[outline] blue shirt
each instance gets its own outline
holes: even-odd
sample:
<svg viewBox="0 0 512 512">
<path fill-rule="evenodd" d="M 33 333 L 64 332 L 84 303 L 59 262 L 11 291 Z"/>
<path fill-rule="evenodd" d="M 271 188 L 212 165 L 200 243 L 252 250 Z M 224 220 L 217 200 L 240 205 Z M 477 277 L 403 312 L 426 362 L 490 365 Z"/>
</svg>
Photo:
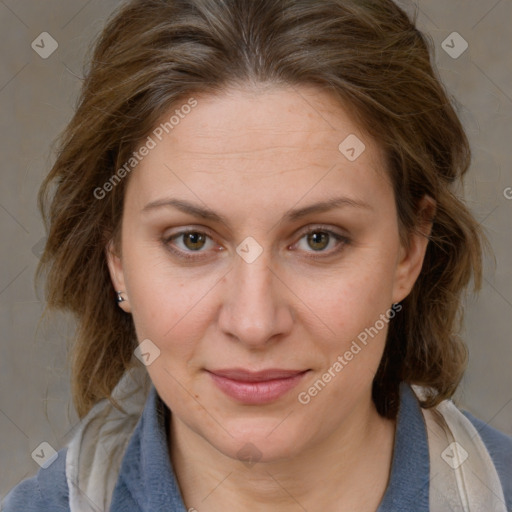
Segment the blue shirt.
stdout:
<svg viewBox="0 0 512 512">
<path fill-rule="evenodd" d="M 142 414 L 128 443 L 112 498 L 111 512 L 188 512 L 183 502 L 169 456 L 167 440 L 169 411 L 152 385 Z M 411 387 L 403 383 L 400 388 L 400 406 L 397 422 L 393 458 L 389 484 L 377 512 L 429 512 L 429 456 L 426 429 L 419 403 Z M 69 512 L 68 489 L 65 473 L 66 446 L 59 451 L 59 457 L 46 469 L 40 469 L 36 475 L 23 481 L 11 490 L 5 499 L 3 512 Z M 481 436 L 494 462 L 502 484 L 508 510 L 512 510 L 512 438 L 504 434 L 464 411 Z"/>
</svg>

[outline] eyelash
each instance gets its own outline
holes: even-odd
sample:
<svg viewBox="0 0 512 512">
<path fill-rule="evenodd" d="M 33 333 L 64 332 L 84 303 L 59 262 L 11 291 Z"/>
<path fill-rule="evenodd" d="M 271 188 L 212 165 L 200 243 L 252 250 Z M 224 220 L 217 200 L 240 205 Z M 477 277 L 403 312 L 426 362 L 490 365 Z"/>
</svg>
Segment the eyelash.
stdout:
<svg viewBox="0 0 512 512">
<path fill-rule="evenodd" d="M 318 260 L 334 256 L 343 250 L 345 246 L 350 244 L 351 240 L 347 237 L 322 226 L 316 226 L 307 230 L 301 234 L 299 241 L 308 235 L 314 233 L 323 233 L 327 234 L 334 239 L 338 243 L 338 247 L 330 251 L 325 254 L 325 251 L 318 251 L 323 254 L 320 256 L 306 256 L 306 257 L 314 260 Z M 199 231 L 201 230 L 188 229 L 179 232 L 167 237 L 162 237 L 162 242 L 167 249 L 180 258 L 187 260 L 193 260 L 198 261 L 204 258 L 201 256 L 190 255 L 190 252 L 187 252 L 173 248 L 170 244 L 171 241 L 187 234 L 196 234 L 205 235 L 211 239 L 213 239 L 207 232 Z"/>
</svg>

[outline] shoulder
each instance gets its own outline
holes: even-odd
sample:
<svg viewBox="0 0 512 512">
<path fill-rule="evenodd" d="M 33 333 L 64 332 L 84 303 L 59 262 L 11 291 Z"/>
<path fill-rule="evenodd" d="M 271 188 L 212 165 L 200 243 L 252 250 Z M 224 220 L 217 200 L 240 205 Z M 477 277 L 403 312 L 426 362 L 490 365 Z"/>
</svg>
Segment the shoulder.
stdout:
<svg viewBox="0 0 512 512">
<path fill-rule="evenodd" d="M 512 509 L 512 437 L 511 437 L 489 425 L 465 410 L 460 411 L 470 420 L 482 439 L 493 461 L 500 478 L 508 508 Z"/>
<path fill-rule="evenodd" d="M 58 451 L 58 456 L 54 462 L 46 468 L 40 468 L 36 475 L 22 481 L 9 491 L 2 504 L 1 512 L 69 512 L 68 486 L 66 476 L 66 458 L 67 446 Z"/>
</svg>

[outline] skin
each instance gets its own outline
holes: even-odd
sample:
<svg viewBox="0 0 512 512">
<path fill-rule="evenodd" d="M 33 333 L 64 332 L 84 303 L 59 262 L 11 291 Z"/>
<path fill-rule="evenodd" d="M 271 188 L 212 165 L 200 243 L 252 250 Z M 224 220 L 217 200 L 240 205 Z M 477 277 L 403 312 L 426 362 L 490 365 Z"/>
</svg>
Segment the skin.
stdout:
<svg viewBox="0 0 512 512">
<path fill-rule="evenodd" d="M 347 110 L 331 96 L 311 86 L 297 88 L 231 89 L 219 95 L 195 95 L 198 105 L 132 170 L 126 190 L 120 248 L 109 243 L 106 253 L 113 284 L 126 300 L 119 306 L 132 315 L 139 341 L 150 338 L 161 354 L 146 368 L 159 394 L 172 412 L 169 436 L 169 452 L 186 506 L 200 511 L 307 511 L 376 510 L 387 487 L 393 452 L 395 422 L 379 416 L 371 399 L 371 385 L 383 352 L 388 324 L 305 406 L 298 401 L 298 394 L 309 389 L 350 347 L 353 340 L 395 304 L 407 296 L 420 272 L 428 240 L 425 236 L 411 235 L 407 249 L 400 241 L 394 195 L 379 145 L 364 133 Z M 310 370 L 298 386 L 274 402 L 262 405 L 240 404 L 219 391 L 205 370 L 234 367 L 256 370 L 270 368 Z M 168 206 L 142 211 L 148 203 L 172 196 L 212 209 L 225 217 L 229 225 L 195 217 Z M 347 205 L 291 221 L 283 220 L 286 211 L 343 195 L 368 207 Z M 337 148 L 349 134 L 355 134 L 367 147 L 352 163 Z M 248 237 L 253 237 L 264 251 L 250 264 L 235 249 Z M 327 229 L 349 238 L 346 244 L 333 238 L 310 240 L 304 232 L 309 227 L 322 234 Z M 167 242 L 161 240 L 188 228 L 208 235 L 204 240 L 181 236 Z M 257 464 L 244 464 L 237 452 L 250 442 Z M 182 259 L 170 252 L 169 246 L 197 258 L 195 262 Z M 420 207 L 433 205 L 426 197 Z"/>
</svg>

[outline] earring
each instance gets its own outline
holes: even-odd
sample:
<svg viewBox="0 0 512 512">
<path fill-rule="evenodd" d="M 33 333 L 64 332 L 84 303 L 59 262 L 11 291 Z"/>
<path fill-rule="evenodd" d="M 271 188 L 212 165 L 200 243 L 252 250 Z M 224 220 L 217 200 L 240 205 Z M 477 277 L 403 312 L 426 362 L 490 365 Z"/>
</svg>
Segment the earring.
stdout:
<svg viewBox="0 0 512 512">
<path fill-rule="evenodd" d="M 120 303 L 126 300 L 127 299 L 124 299 L 121 295 L 122 291 L 117 291 L 117 303 Z"/>
</svg>

